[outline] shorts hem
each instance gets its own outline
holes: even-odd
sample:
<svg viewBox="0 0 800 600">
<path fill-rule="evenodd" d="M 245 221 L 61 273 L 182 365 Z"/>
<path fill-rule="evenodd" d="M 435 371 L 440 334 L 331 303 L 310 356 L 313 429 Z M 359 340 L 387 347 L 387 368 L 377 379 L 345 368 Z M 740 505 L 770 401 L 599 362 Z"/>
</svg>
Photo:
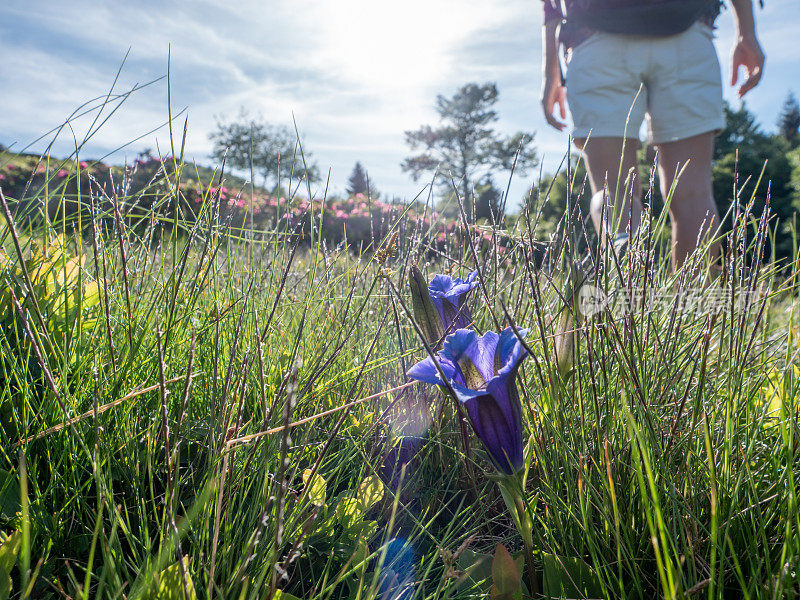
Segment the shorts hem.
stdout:
<svg viewBox="0 0 800 600">
<path fill-rule="evenodd" d="M 655 145 L 678 141 L 709 132 L 719 132 L 726 126 L 723 117 L 712 121 L 704 121 L 701 123 L 697 123 L 656 133 L 652 132 L 648 137 L 648 143 Z"/>
<path fill-rule="evenodd" d="M 628 130 L 627 135 L 624 135 L 624 129 L 622 132 L 617 129 L 608 128 L 602 129 L 596 128 L 586 129 L 573 128 L 572 133 L 572 139 L 599 138 L 611 137 L 616 138 L 625 138 L 629 140 L 635 140 L 639 143 L 638 126 L 636 129 L 636 134 L 631 135 L 631 130 L 629 127 Z"/>
</svg>

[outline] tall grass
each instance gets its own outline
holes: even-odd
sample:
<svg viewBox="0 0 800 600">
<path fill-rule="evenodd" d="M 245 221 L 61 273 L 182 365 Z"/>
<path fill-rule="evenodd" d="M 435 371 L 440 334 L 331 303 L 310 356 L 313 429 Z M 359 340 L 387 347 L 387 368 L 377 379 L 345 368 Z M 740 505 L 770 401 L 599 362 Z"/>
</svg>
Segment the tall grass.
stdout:
<svg viewBox="0 0 800 600">
<path fill-rule="evenodd" d="M 0 529 L 8 538 L 0 555 L 0 575 L 9 574 L 10 597 L 129 598 L 175 597 L 298 598 L 485 598 L 492 581 L 488 557 L 500 541 L 513 552 L 522 546 L 476 443 L 465 444 L 451 402 L 407 381 L 405 370 L 425 353 L 407 306 L 406 267 L 417 261 L 429 274 L 480 269 L 481 286 L 470 300 L 478 330 L 512 325 L 530 330 L 525 342 L 532 356 L 519 374 L 525 426 L 534 457 L 527 492 L 534 513 L 539 581 L 576 581 L 559 589 L 568 597 L 590 594 L 607 598 L 797 598 L 800 515 L 798 508 L 798 261 L 780 265 L 769 262 L 769 220 L 748 212 L 749 198 L 737 196 L 731 210 L 723 270 L 712 283 L 701 278 L 702 250 L 676 273 L 669 268 L 664 215 L 651 215 L 622 258 L 577 235 L 581 215 L 567 212 L 550 240 L 537 240 L 537 208 L 547 201 L 546 193 L 518 218 L 475 228 L 462 213 L 466 236 L 501 235 L 515 242 L 507 255 L 453 239 L 444 252 L 432 249 L 425 231 L 396 222 L 382 243 L 355 253 L 345 246 L 327 247 L 317 225 L 309 239 L 289 229 L 258 231 L 226 224 L 210 187 L 196 219 L 161 210 L 177 203 L 180 180 L 189 167 L 176 158 L 161 201 L 144 210 L 118 185 L 92 188 L 92 203 L 73 217 L 23 219 L 13 211 L 21 199 L 2 199 L 6 217 L 1 240 L 8 253 L 4 281 L 7 315 L 0 340 Z M 594 317 L 580 316 L 566 290 L 582 248 L 591 250 L 597 287 L 617 298 Z M 27 272 L 34 248 L 51 249 L 56 238 L 67 257 L 86 255 L 85 265 L 72 276 L 64 261 L 51 260 L 51 273 Z M 66 335 L 54 335 L 52 291 L 32 295 L 36 277 L 51 276 L 65 303 Z M 25 203 L 66 201 L 56 187 L 33 190 Z M 569 337 L 568 368 L 559 368 L 554 345 Z M 96 281 L 97 303 L 88 302 L 79 290 Z M 575 181 L 574 200 L 586 183 Z"/>
</svg>

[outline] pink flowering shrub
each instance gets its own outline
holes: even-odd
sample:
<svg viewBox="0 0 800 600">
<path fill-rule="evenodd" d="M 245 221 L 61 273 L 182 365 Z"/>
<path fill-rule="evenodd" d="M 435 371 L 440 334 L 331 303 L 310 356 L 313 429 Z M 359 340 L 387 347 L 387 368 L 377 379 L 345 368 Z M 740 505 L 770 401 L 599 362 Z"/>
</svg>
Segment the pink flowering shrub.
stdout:
<svg viewBox="0 0 800 600">
<path fill-rule="evenodd" d="M 90 204 L 89 194 L 91 189 L 99 209 L 112 216 L 113 207 L 106 198 L 116 197 L 121 212 L 145 217 L 155 210 L 167 228 L 177 209 L 179 220 L 192 222 L 203 214 L 216 216 L 232 228 L 265 232 L 280 231 L 291 234 L 305 241 L 311 241 L 312 224 L 317 232 L 321 230 L 328 246 L 346 245 L 355 251 L 377 249 L 392 232 L 397 231 L 400 244 L 414 239 L 427 245 L 431 252 L 449 252 L 451 247 L 465 243 L 464 230 L 460 222 L 445 218 L 436 211 L 384 201 L 359 194 L 346 198 L 331 198 L 324 201 L 297 197 L 291 198 L 266 193 L 257 189 L 252 196 L 249 187 L 241 189 L 227 185 L 211 185 L 190 178 L 191 167 L 187 165 L 176 191 L 174 184 L 174 163 L 171 156 L 162 160 L 154 157 L 139 158 L 128 167 L 110 167 L 101 163 L 65 163 L 51 169 L 32 158 L 25 163 L 0 167 L 0 184 L 6 197 L 20 199 L 25 192 L 32 197 L 46 186 L 51 197 L 58 201 L 58 207 L 49 206 L 51 217 L 57 216 L 63 207 L 69 217 Z M 473 242 L 480 251 L 495 245 L 501 255 L 507 254 L 510 242 L 507 238 L 495 240 L 490 233 L 477 229 L 473 233 Z M 61 190 L 62 185 L 64 202 L 60 202 Z"/>
<path fill-rule="evenodd" d="M 75 215 L 81 206 L 78 197 L 82 197 L 87 206 L 92 177 L 96 181 L 108 181 L 111 168 L 101 163 L 90 164 L 85 162 L 78 164 L 72 161 L 44 160 L 34 155 L 19 155 L 6 165 L 0 164 L 0 185 L 6 198 L 13 204 L 22 205 L 17 212 L 19 218 L 37 218 L 44 203 L 52 220 L 65 212 L 67 216 Z"/>
</svg>

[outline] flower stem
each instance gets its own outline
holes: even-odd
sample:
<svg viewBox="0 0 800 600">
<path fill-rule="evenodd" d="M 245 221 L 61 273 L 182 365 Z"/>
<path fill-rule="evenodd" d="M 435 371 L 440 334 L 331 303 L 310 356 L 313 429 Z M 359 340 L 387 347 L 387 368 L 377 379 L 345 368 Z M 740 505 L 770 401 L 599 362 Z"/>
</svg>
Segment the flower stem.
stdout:
<svg viewBox="0 0 800 600">
<path fill-rule="evenodd" d="M 538 589 L 538 579 L 535 571 L 533 559 L 533 548 L 525 540 L 524 544 L 525 548 L 525 563 L 527 574 L 527 581 L 530 597 L 534 599 L 537 595 Z"/>
<path fill-rule="evenodd" d="M 454 398 L 456 413 L 456 417 L 458 421 L 465 453 L 468 460 L 471 456 L 471 447 L 469 439 L 469 431 L 467 425 L 466 419 L 464 415 L 460 404 L 457 399 Z"/>
<path fill-rule="evenodd" d="M 525 562 L 527 573 L 529 593 L 532 598 L 536 596 L 538 589 L 538 579 L 534 568 L 533 555 L 533 546 L 532 531 L 529 527 L 529 520 L 527 517 L 527 511 L 524 500 L 521 496 L 515 496 L 515 505 L 518 515 L 518 521 L 520 524 L 520 533 L 523 540 L 525 551 Z"/>
</svg>

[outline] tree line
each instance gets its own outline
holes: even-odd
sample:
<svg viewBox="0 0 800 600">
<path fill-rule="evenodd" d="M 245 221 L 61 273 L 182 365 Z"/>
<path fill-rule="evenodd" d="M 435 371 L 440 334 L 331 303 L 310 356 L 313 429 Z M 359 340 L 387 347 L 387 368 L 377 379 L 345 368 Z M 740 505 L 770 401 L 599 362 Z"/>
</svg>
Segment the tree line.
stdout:
<svg viewBox="0 0 800 600">
<path fill-rule="evenodd" d="M 524 176 L 538 164 L 533 132 L 519 132 L 506 136 L 497 130 L 498 114 L 496 108 L 499 93 L 495 82 L 465 84 L 450 96 L 438 95 L 435 104 L 439 123 L 422 125 L 416 130 L 405 132 L 405 141 L 410 153 L 400 166 L 415 181 L 430 177 L 438 192 L 438 208 L 443 214 L 458 217 L 462 205 L 470 220 L 499 220 L 504 216 L 508 200 L 494 182 L 500 177 Z M 789 92 L 781 108 L 775 133 L 765 132 L 744 103 L 737 107 L 725 106 L 726 127 L 716 139 L 713 168 L 714 191 L 720 214 L 728 212 L 735 188 L 740 199 L 747 201 L 753 196 L 755 214 L 760 214 L 768 200 L 775 219 L 776 249 L 779 255 L 789 255 L 795 242 L 792 229 L 794 216 L 800 208 L 800 106 L 793 92 Z M 302 146 L 297 130 L 272 124 L 260 116 L 254 117 L 243 110 L 233 121 L 218 119 L 215 131 L 210 136 L 213 143 L 212 157 L 241 172 L 247 172 L 264 187 L 271 190 L 320 181 L 319 170 L 311 154 Z M 551 229 L 568 207 L 575 214 L 588 215 L 588 183 L 571 190 L 565 172 L 543 178 L 522 201 L 523 208 L 541 210 L 544 230 Z M 361 162 L 357 162 L 348 180 L 348 195 L 364 194 L 376 198 L 379 193 Z M 640 175 L 645 183 L 649 181 L 655 155 L 651 148 L 643 147 L 640 153 Z M 652 190 L 646 184 L 645 202 L 651 203 L 656 213 L 664 206 L 656 185 Z M 585 174 L 577 157 L 572 163 L 577 169 L 573 181 L 584 183 Z M 548 203 L 541 204 L 542 194 L 547 191 Z"/>
</svg>

